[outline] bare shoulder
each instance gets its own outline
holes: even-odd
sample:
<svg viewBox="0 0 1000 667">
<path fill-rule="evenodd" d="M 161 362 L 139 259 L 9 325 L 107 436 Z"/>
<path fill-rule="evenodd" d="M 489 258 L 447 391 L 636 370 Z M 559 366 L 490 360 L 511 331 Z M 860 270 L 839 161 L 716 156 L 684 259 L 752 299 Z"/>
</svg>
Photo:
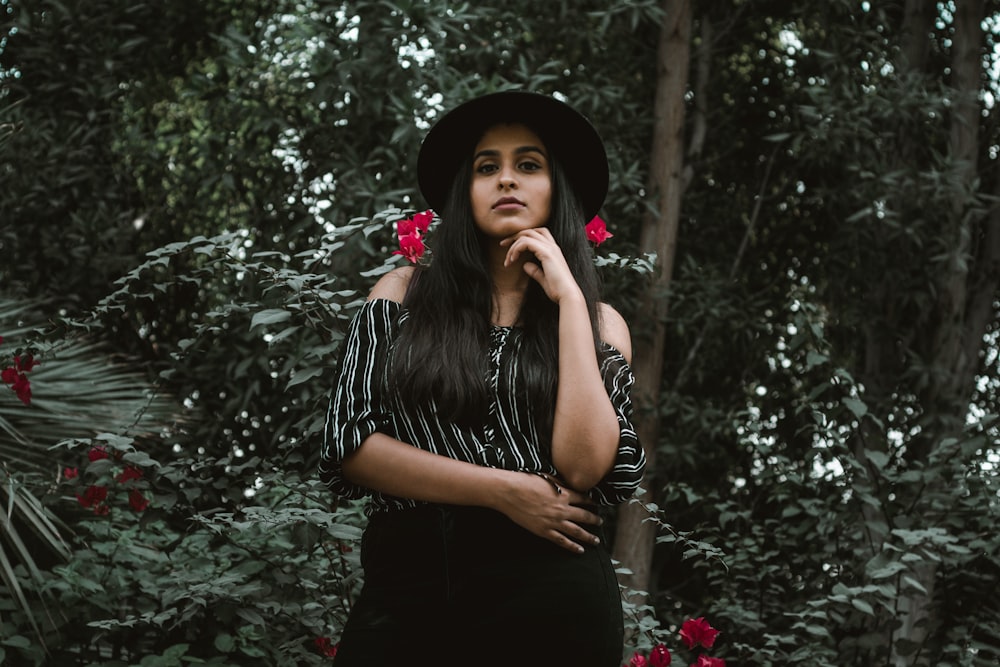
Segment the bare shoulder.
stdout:
<svg viewBox="0 0 1000 667">
<path fill-rule="evenodd" d="M 410 282 L 415 272 L 415 268 L 410 266 L 405 266 L 394 269 L 380 278 L 371 290 L 368 296 L 368 300 L 379 299 L 385 299 L 401 303 L 405 295 Z"/>
<path fill-rule="evenodd" d="M 608 304 L 603 302 L 598 305 L 601 339 L 613 346 L 623 355 L 627 362 L 631 364 L 632 354 L 631 334 L 627 322 L 617 310 Z"/>
</svg>

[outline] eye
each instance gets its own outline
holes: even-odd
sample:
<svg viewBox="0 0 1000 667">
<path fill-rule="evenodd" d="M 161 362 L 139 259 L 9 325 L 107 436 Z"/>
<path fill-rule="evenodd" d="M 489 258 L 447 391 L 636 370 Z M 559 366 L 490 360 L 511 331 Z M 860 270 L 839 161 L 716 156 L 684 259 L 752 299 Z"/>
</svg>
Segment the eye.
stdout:
<svg viewBox="0 0 1000 667">
<path fill-rule="evenodd" d="M 492 173 L 497 169 L 497 165 L 493 163 L 488 162 L 484 162 L 479 165 L 475 168 L 475 172 L 479 174 L 488 174 Z"/>
</svg>

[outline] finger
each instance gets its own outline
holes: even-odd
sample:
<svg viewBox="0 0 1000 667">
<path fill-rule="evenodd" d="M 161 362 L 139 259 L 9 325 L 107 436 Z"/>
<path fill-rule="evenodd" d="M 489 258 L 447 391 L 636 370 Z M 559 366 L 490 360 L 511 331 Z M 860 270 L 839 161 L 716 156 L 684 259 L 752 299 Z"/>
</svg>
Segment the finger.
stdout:
<svg viewBox="0 0 1000 667">
<path fill-rule="evenodd" d="M 600 542 L 600 538 L 584 528 L 574 523 L 570 523 L 563 531 L 565 535 L 573 541 L 579 544 L 597 546 Z"/>
<path fill-rule="evenodd" d="M 523 269 L 526 274 L 531 278 L 539 282 L 544 276 L 544 272 L 540 265 L 530 262 L 524 264 Z"/>
<path fill-rule="evenodd" d="M 517 239 L 512 241 L 508 249 L 505 259 L 505 265 L 508 266 L 515 262 L 525 250 L 530 250 L 530 248 L 525 248 L 524 244 Z"/>
<path fill-rule="evenodd" d="M 509 248 L 505 257 L 505 265 L 509 266 L 517 261 L 523 259 L 527 263 L 542 264 L 545 255 L 544 250 L 534 244 L 523 242 L 519 240 Z"/>
<path fill-rule="evenodd" d="M 548 539 L 560 547 L 577 554 L 582 554 L 585 550 L 582 542 L 591 543 L 585 540 L 581 540 L 581 542 L 575 541 L 563 533 L 554 530 L 544 536 Z"/>
<path fill-rule="evenodd" d="M 594 502 L 590 500 L 589 496 L 575 489 L 566 487 L 568 504 L 584 507 L 594 506 Z"/>
<path fill-rule="evenodd" d="M 555 245 L 554 239 L 548 234 L 541 233 L 541 230 L 533 229 L 523 230 L 511 236 L 505 238 L 500 241 L 498 245 L 505 246 L 513 246 L 519 243 L 529 243 L 537 247 L 548 245 Z"/>
<path fill-rule="evenodd" d="M 603 524 L 603 519 L 597 514 L 584 508 L 570 505 L 570 510 L 567 516 L 569 520 L 579 524 L 593 525 L 598 526 Z"/>
</svg>

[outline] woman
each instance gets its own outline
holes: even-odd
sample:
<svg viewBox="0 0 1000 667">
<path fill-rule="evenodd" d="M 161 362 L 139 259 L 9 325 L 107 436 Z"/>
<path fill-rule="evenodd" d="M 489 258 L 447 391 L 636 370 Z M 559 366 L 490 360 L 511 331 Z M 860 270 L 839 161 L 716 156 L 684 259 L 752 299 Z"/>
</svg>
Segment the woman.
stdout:
<svg viewBox="0 0 1000 667">
<path fill-rule="evenodd" d="M 436 665 L 620 665 L 622 650 L 622 608 L 613 568 L 601 541 L 597 506 L 622 502 L 636 490 L 646 461 L 630 423 L 631 345 L 627 324 L 613 308 L 598 301 L 598 281 L 583 226 L 602 206 L 608 183 L 607 159 L 601 138 L 583 116 L 555 99 L 534 93 L 504 92 L 473 99 L 448 113 L 427 133 L 417 161 L 420 191 L 442 218 L 433 235 L 433 260 L 428 267 L 398 268 L 379 280 L 349 330 L 327 420 L 320 473 L 337 494 L 356 498 L 370 493 L 362 552 L 366 583 L 343 631 L 337 665 L 431 664 Z"/>
</svg>

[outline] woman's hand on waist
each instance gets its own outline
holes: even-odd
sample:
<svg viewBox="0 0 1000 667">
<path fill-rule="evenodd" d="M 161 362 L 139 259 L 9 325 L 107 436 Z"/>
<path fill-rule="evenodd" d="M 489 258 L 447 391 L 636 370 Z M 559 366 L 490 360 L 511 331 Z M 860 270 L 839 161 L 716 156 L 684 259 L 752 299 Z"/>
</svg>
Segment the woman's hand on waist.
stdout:
<svg viewBox="0 0 1000 667">
<path fill-rule="evenodd" d="M 492 507 L 531 533 L 548 540 L 563 548 L 576 553 L 582 553 L 585 545 L 597 545 L 600 539 L 587 530 L 584 525 L 600 525 L 603 519 L 585 507 L 591 503 L 585 495 L 564 485 L 550 475 L 516 472 L 510 474 L 505 481 L 506 488 L 498 495 Z"/>
</svg>

